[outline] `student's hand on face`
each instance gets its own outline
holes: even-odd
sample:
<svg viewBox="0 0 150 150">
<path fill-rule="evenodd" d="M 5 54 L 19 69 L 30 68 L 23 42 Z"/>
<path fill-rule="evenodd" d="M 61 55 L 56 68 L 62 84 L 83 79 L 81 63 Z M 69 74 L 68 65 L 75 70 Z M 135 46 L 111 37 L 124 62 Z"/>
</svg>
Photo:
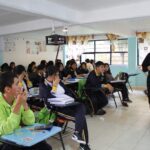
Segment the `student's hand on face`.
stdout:
<svg viewBox="0 0 150 150">
<path fill-rule="evenodd" d="M 27 72 L 26 72 L 24 76 L 25 81 L 26 80 L 30 80 L 29 79 Z"/>
<path fill-rule="evenodd" d="M 16 101 L 17 104 L 22 104 L 26 103 L 27 99 L 27 93 L 25 91 L 21 90 L 20 91 L 17 96 Z"/>
<path fill-rule="evenodd" d="M 59 76 L 56 76 L 53 82 L 53 85 L 56 86 L 59 84 L 60 80 Z"/>
<path fill-rule="evenodd" d="M 22 94 L 22 98 L 23 98 L 22 102 L 25 103 L 27 102 L 27 93 L 24 91 Z"/>
<path fill-rule="evenodd" d="M 147 68 L 150 72 L 150 66 L 149 66 Z"/>
</svg>

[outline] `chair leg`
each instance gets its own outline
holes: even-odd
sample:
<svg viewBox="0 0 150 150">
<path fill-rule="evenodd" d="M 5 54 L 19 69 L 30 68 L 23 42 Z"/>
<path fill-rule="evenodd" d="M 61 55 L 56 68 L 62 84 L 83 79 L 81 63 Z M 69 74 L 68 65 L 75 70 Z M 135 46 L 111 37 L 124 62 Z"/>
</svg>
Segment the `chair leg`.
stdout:
<svg viewBox="0 0 150 150">
<path fill-rule="evenodd" d="M 118 90 L 118 95 L 121 102 L 122 102 L 121 96 Z"/>
<path fill-rule="evenodd" d="M 91 108 L 90 110 L 90 114 L 92 118 L 94 114 L 94 107 L 89 97 L 87 97 L 88 100 Z"/>
<path fill-rule="evenodd" d="M 65 150 L 65 146 L 64 143 L 61 132 L 59 132 L 59 135 L 62 146 L 63 150 Z"/>
<path fill-rule="evenodd" d="M 132 88 L 129 81 L 128 80 L 128 84 L 132 92 L 133 92 Z"/>
<path fill-rule="evenodd" d="M 91 108 L 91 116 L 92 118 L 95 113 L 95 110 L 92 102 L 90 98 L 89 97 L 89 101 Z"/>
<path fill-rule="evenodd" d="M 62 132 L 63 134 L 67 131 L 66 130 L 68 124 L 68 121 L 66 121 L 64 128 Z"/>
<path fill-rule="evenodd" d="M 84 90 L 84 94 L 87 98 L 89 105 L 90 103 L 90 109 L 91 107 L 90 112 L 91 117 L 93 117 L 94 113 L 95 112 L 94 107 L 90 98 L 86 93 Z"/>
<path fill-rule="evenodd" d="M 117 105 L 114 94 L 113 93 L 112 97 L 114 101 L 116 107 L 117 109 Z"/>
</svg>

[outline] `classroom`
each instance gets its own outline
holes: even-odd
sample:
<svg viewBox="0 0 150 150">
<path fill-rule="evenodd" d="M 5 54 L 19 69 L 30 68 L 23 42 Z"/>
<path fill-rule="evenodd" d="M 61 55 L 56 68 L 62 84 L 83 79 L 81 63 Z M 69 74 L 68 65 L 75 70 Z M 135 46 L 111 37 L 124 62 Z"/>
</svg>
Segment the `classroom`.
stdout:
<svg viewBox="0 0 150 150">
<path fill-rule="evenodd" d="M 150 31 L 150 0 L 99 0 L 37 0 L 0 0 L 0 150 L 38 150 L 42 149 L 49 150 L 149 150 L 150 145 L 149 141 L 150 135 Z"/>
</svg>

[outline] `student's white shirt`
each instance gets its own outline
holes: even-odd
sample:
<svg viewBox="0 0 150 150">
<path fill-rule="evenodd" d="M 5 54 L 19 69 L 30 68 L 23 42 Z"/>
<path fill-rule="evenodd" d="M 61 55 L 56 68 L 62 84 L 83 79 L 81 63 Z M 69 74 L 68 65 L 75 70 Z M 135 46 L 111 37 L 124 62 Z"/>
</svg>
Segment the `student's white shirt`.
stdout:
<svg viewBox="0 0 150 150">
<path fill-rule="evenodd" d="M 57 98 L 71 98 L 71 99 L 73 98 L 65 94 L 65 91 L 63 87 L 59 84 L 57 85 L 57 89 L 55 93 L 51 91 L 52 94 Z M 51 83 L 46 80 L 44 81 L 52 87 L 52 83 Z"/>
<path fill-rule="evenodd" d="M 55 92 L 51 91 L 50 90 L 51 94 L 52 94 L 56 97 L 54 98 L 49 98 L 48 101 L 49 102 L 52 104 L 59 105 L 66 105 L 66 104 L 74 102 L 74 98 L 71 97 L 65 94 L 65 91 L 63 87 L 62 86 L 61 87 L 59 83 L 57 86 L 57 88 Z M 50 85 L 52 88 L 52 83 L 51 83 L 46 80 L 45 79 L 45 83 Z"/>
</svg>

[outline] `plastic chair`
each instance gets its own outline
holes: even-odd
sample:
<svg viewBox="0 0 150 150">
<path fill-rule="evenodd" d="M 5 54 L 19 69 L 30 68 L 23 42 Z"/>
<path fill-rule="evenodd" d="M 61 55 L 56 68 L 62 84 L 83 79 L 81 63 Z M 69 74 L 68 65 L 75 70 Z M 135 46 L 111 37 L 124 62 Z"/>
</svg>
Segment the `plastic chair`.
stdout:
<svg viewBox="0 0 150 150">
<path fill-rule="evenodd" d="M 82 101 L 87 107 L 85 108 L 88 108 L 90 112 L 91 118 L 93 116 L 95 111 L 94 112 L 94 107 L 90 97 L 89 96 L 87 90 L 90 90 L 85 88 L 86 80 L 87 79 L 81 79 L 78 83 L 78 89 L 77 94 L 80 100 L 82 100 Z"/>
<path fill-rule="evenodd" d="M 125 80 L 125 83 L 129 83 L 128 84 L 130 88 L 132 92 L 133 91 L 129 81 L 129 77 L 128 73 L 124 72 L 120 72 L 119 75 L 119 79 L 121 80 Z"/>
</svg>

